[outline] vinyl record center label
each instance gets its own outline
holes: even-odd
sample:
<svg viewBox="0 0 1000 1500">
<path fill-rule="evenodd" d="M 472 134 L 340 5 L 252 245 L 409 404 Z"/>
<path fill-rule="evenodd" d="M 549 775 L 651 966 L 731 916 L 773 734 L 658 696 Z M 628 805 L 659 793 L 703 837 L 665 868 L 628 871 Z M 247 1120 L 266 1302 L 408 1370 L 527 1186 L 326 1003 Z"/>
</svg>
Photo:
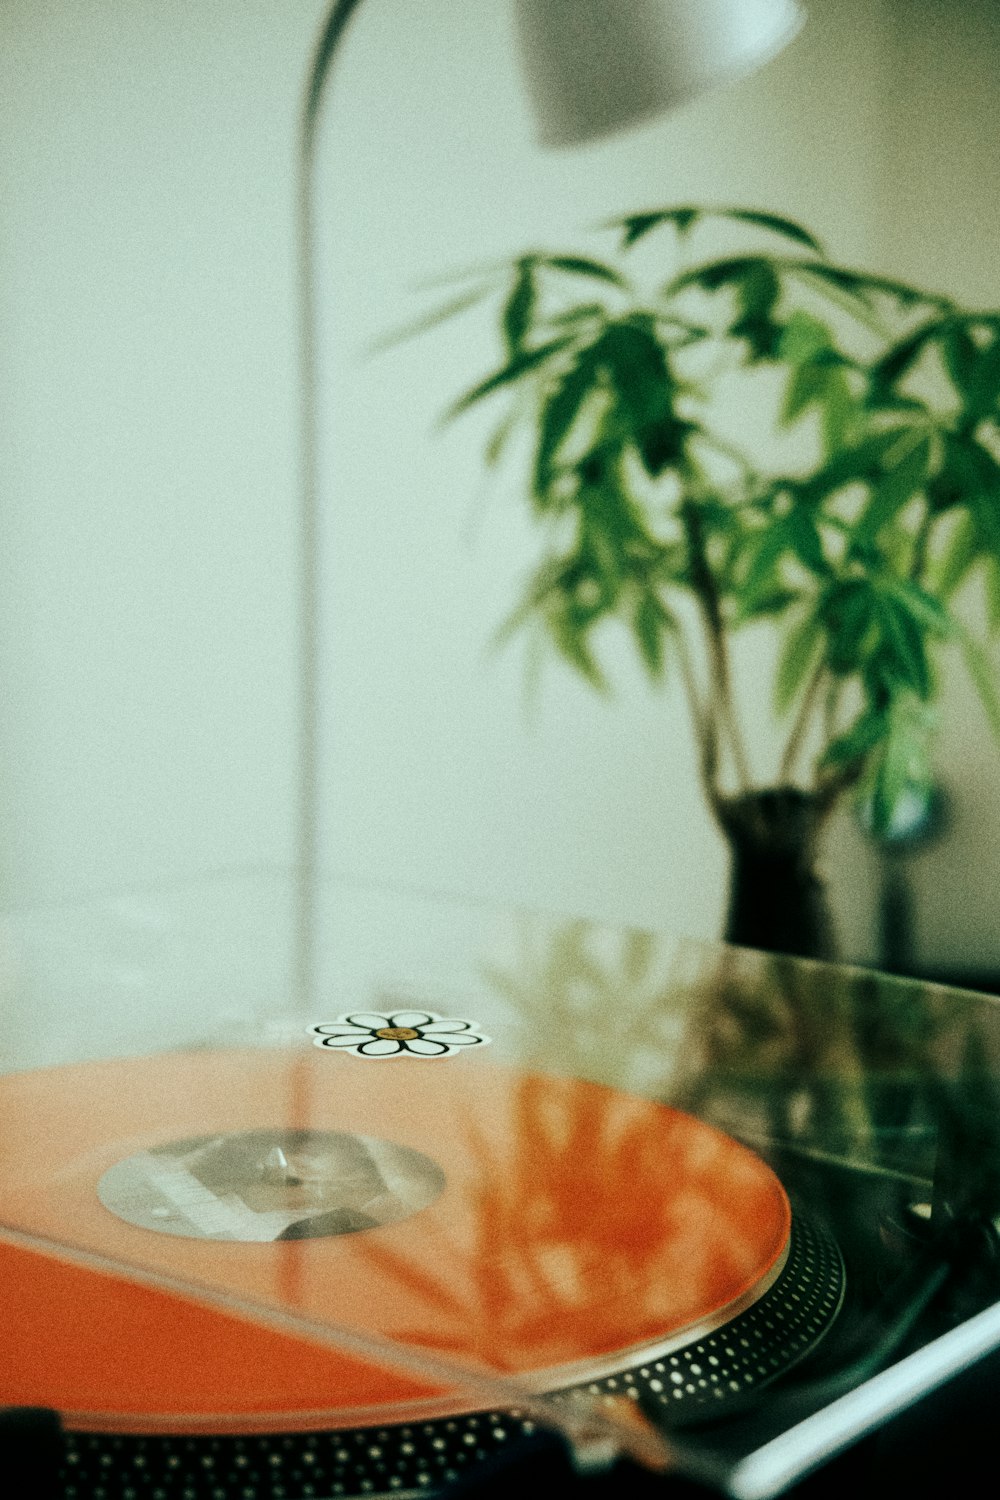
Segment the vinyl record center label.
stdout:
<svg viewBox="0 0 1000 1500">
<path fill-rule="evenodd" d="M 275 1242 L 329 1237 L 378 1228 L 404 1219 L 433 1202 L 445 1185 L 444 1172 L 426 1155 L 390 1142 L 345 1132 L 280 1129 L 230 1133 L 189 1138 L 133 1155 L 111 1167 L 100 1179 L 97 1192 L 104 1206 L 129 1223 L 148 1230 L 186 1237 L 236 1242 Z"/>
<path fill-rule="evenodd" d="M 791 1217 L 778 1179 L 755 1154 L 691 1116 L 600 1086 L 456 1057 L 444 1067 L 369 1067 L 310 1049 L 179 1054 L 45 1070 L 0 1078 L 0 1217 L 16 1227 L 298 1312 L 533 1378 L 585 1369 L 722 1320 L 770 1286 L 786 1252 Z M 80 1272 L 9 1255 L 0 1241 L 8 1377 L 0 1401 L 136 1414 L 205 1411 L 253 1422 L 253 1414 L 359 1408 L 438 1394 L 419 1380 L 309 1347 L 239 1326 L 235 1334 L 191 1309 L 94 1278 L 82 1296 Z M 347 1135 L 384 1143 L 431 1164 L 425 1191 L 444 1181 L 417 1212 L 359 1233 L 240 1242 L 154 1232 L 110 1213 L 99 1193 L 124 1161 L 186 1142 L 276 1132 Z"/>
</svg>

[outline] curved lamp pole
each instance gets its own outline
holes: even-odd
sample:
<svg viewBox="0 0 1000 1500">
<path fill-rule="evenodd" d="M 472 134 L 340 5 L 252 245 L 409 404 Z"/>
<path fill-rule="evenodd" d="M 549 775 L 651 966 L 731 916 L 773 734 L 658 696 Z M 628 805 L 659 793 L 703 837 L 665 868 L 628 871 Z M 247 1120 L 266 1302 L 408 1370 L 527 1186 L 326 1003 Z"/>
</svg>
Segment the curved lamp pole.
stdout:
<svg viewBox="0 0 1000 1500">
<path fill-rule="evenodd" d="M 514 0 L 524 70 L 543 145 L 574 145 L 639 124 L 723 81 L 751 71 L 774 55 L 796 34 L 804 19 L 797 0 Z M 317 131 L 331 68 L 347 27 L 362 0 L 334 0 L 318 38 L 304 93 L 299 134 L 298 177 L 299 376 L 300 396 L 298 768 L 295 885 L 294 994 L 299 1014 L 312 1011 L 316 977 L 319 775 L 320 610 L 322 585 L 318 467 L 319 440 L 315 186 Z"/>
</svg>

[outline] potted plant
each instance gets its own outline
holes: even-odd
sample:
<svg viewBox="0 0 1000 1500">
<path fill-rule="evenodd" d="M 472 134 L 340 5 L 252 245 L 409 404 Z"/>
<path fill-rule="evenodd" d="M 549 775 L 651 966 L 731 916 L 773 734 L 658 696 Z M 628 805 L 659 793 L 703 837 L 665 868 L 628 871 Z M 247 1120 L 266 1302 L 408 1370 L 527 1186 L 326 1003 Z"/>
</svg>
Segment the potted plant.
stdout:
<svg viewBox="0 0 1000 1500">
<path fill-rule="evenodd" d="M 611 619 L 623 624 L 651 678 L 676 671 L 687 700 L 706 802 L 730 847 L 732 876 L 726 938 L 752 946 L 817 956 L 831 953 L 832 934 L 815 858 L 829 814 L 848 791 L 862 798 L 876 836 L 926 802 L 942 653 L 959 650 L 998 731 L 1000 708 L 989 656 L 952 609 L 957 588 L 976 570 L 986 586 L 990 626 L 1000 625 L 1000 313 L 965 310 L 945 296 L 840 265 L 796 221 L 755 210 L 681 207 L 634 214 L 612 224 L 617 246 L 612 257 L 532 252 L 488 273 L 473 272 L 462 294 L 421 326 L 496 295 L 504 355 L 495 369 L 454 403 L 451 415 L 506 396 L 507 408 L 485 456 L 495 464 L 519 430 L 529 438 L 523 494 L 538 522 L 541 553 L 502 634 L 536 626 L 572 667 L 602 689 L 601 634 Z M 733 688 L 732 638 L 762 619 L 772 622 L 781 642 L 773 684 L 774 707 L 787 721 L 786 745 L 765 786 L 754 783 Z M 761 415 L 752 441 L 726 431 L 732 404 L 755 403 Z M 723 255 L 696 253 L 714 226 L 740 241 Z M 797 432 L 803 436 L 792 462 L 785 451 Z"/>
</svg>

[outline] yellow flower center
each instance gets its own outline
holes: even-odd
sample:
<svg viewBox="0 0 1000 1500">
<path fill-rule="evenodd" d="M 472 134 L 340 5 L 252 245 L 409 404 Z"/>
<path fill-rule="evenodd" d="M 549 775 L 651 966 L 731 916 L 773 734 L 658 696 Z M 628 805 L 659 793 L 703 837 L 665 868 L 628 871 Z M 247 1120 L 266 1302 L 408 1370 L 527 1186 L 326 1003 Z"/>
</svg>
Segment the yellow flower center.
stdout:
<svg viewBox="0 0 1000 1500">
<path fill-rule="evenodd" d="M 386 1027 L 376 1031 L 375 1035 L 380 1039 L 407 1040 L 416 1038 L 421 1034 L 416 1030 L 409 1027 Z"/>
</svg>

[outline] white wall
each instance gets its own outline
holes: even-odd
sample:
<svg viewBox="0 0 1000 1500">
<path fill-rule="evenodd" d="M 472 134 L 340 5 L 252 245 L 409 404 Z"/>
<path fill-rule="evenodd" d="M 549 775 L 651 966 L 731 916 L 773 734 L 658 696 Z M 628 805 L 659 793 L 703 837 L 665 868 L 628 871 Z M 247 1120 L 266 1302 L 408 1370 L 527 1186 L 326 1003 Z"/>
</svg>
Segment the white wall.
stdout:
<svg viewBox="0 0 1000 1500">
<path fill-rule="evenodd" d="M 972 307 L 997 308 L 1000 302 L 1000 6 L 990 0 L 896 0 L 892 8 L 893 88 L 888 100 L 894 124 L 886 165 L 884 211 L 879 220 L 879 260 L 892 272 L 955 295 Z M 943 782 L 951 794 L 951 824 L 948 837 L 913 861 L 920 955 L 932 964 L 999 966 L 1000 938 L 996 893 L 1000 885 L 1000 750 L 984 727 L 982 711 L 961 667 L 953 661 L 945 674 L 939 759 Z M 974 586 L 963 595 L 970 622 L 982 625 L 981 598 Z"/>
<path fill-rule="evenodd" d="M 296 92 L 317 9 L 241 3 L 15 0 L 0 7 L 0 344 L 0 620 L 2 661 L 0 866 L 9 899 L 46 900 L 183 878 L 207 868 L 276 859 L 288 855 L 292 642 L 289 492 L 295 462 L 288 162 L 293 148 Z"/>
<path fill-rule="evenodd" d="M 297 92 L 323 6 L 292 0 L 6 0 L 0 11 L 0 379 L 0 596 L 3 686 L 0 719 L 0 867 L 9 901 L 53 901 L 289 860 L 293 807 L 295 434 L 292 164 Z M 925 222 L 928 204 L 897 182 L 899 155 L 935 141 L 927 182 L 953 194 L 966 131 L 992 131 L 993 74 L 980 77 L 978 124 L 955 126 L 935 83 L 935 45 L 914 39 L 891 0 L 813 0 L 804 34 L 767 69 L 636 135 L 567 155 L 539 152 L 519 92 L 507 9 L 493 0 L 369 0 L 354 25 L 336 78 L 322 140 L 323 376 L 329 420 L 323 452 L 326 685 L 323 834 L 328 866 L 353 875 L 714 935 L 721 919 L 725 854 L 700 801 L 677 685 L 652 693 L 622 652 L 607 703 L 553 665 L 529 717 L 518 650 L 492 658 L 486 647 L 533 555 L 534 538 L 509 486 L 485 487 L 479 455 L 488 418 L 435 434 L 436 417 L 451 397 L 489 367 L 496 345 L 485 313 L 372 360 L 369 343 L 427 305 L 415 285 L 447 268 L 536 245 L 595 246 L 587 227 L 615 212 L 677 200 L 737 201 L 802 217 L 845 258 L 950 284 L 951 265 L 912 260 L 919 230 L 893 245 L 888 223 Z M 830 858 L 847 951 L 871 952 L 871 860 L 846 818 L 834 837 Z M 997 761 L 963 698 L 949 759 L 978 798 Z M 963 958 L 987 961 L 1000 954 L 986 915 L 962 928 Z M 769 652 L 765 641 L 749 651 L 747 698 L 754 701 Z M 984 256 L 965 249 L 987 302 L 1000 300 Z M 956 910 L 984 870 L 947 873 Z M 766 711 L 754 727 L 763 772 L 773 731 Z M 927 957 L 951 953 L 951 927 L 936 930 Z M 900 83 L 900 48 L 922 63 Z"/>
</svg>

